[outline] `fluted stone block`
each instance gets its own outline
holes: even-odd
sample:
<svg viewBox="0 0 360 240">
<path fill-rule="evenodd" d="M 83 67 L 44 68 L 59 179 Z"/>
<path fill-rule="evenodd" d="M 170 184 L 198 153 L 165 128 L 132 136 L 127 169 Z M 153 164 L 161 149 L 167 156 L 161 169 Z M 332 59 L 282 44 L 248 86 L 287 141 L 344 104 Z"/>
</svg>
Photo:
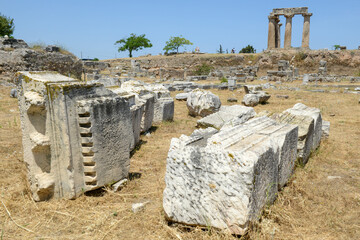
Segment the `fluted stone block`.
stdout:
<svg viewBox="0 0 360 240">
<path fill-rule="evenodd" d="M 165 180 L 166 186 L 163 196 L 163 206 L 167 218 L 171 221 L 192 225 L 198 225 L 212 227 L 224 230 L 234 234 L 244 234 L 250 223 L 258 220 L 264 207 L 274 201 L 279 187 L 283 186 L 293 171 L 296 158 L 297 127 L 292 125 L 280 124 L 266 117 L 249 120 L 243 124 L 218 132 L 213 128 L 196 130 L 190 137 L 183 135 L 179 138 L 172 139 L 168 155 Z"/>
</svg>

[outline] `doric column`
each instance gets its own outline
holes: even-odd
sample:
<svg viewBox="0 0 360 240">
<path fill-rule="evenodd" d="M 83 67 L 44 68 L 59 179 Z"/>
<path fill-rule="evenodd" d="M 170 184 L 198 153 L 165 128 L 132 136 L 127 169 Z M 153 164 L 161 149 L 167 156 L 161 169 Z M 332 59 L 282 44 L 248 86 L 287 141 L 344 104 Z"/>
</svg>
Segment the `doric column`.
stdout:
<svg viewBox="0 0 360 240">
<path fill-rule="evenodd" d="M 294 15 L 290 14 L 292 15 L 284 15 L 286 18 L 285 33 L 284 48 L 289 49 L 287 48 L 291 48 L 291 42 L 292 26 L 292 19 Z"/>
<path fill-rule="evenodd" d="M 279 24 L 280 20 L 278 20 L 277 23 L 276 28 L 277 26 L 276 33 L 276 48 L 281 48 L 281 34 L 280 29 L 282 25 L 280 22 Z"/>
<path fill-rule="evenodd" d="M 278 17 L 276 16 L 271 16 L 271 15 L 268 17 L 269 21 L 268 40 L 268 49 L 272 49 L 276 47 L 276 41 L 275 37 L 276 31 L 276 19 L 278 19 Z"/>
<path fill-rule="evenodd" d="M 312 13 L 305 13 L 307 14 L 303 14 L 304 20 L 303 28 L 302 43 L 302 48 L 309 48 L 309 43 L 310 27 L 310 18 L 312 15 Z"/>
</svg>

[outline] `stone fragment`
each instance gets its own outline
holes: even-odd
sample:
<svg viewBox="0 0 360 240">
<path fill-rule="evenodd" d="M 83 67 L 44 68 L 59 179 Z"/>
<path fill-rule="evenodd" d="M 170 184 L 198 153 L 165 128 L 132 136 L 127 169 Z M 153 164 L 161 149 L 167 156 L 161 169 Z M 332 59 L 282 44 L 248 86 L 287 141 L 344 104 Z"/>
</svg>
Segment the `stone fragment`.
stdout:
<svg viewBox="0 0 360 240">
<path fill-rule="evenodd" d="M 123 189 L 124 185 L 125 187 L 128 181 L 128 179 L 124 178 L 126 179 L 123 179 L 119 181 L 112 185 L 112 188 L 114 192 L 121 191 L 119 190 Z"/>
<path fill-rule="evenodd" d="M 149 201 L 145 201 L 147 202 L 137 203 L 132 204 L 132 211 L 135 213 L 139 212 L 143 210 L 144 210 L 144 209 L 147 203 L 148 205 Z"/>
<path fill-rule="evenodd" d="M 280 123 L 292 124 L 298 126 L 298 133 L 297 152 L 297 156 L 301 164 L 304 165 L 306 164 L 310 156 L 311 150 L 312 150 L 314 130 L 314 121 L 311 117 L 302 115 L 293 114 L 289 112 L 285 111 L 280 114 L 274 114 L 270 116 L 273 119 Z"/>
<path fill-rule="evenodd" d="M 244 95 L 242 102 L 245 106 L 249 106 L 253 107 L 259 104 L 265 104 L 270 97 L 270 95 L 262 91 L 259 91 L 255 92 Z"/>
<path fill-rule="evenodd" d="M 277 98 L 287 99 L 290 97 L 287 95 L 276 95 Z"/>
<path fill-rule="evenodd" d="M 231 126 L 233 121 L 238 123 L 238 124 L 246 122 L 248 120 L 256 115 L 256 114 L 253 108 L 239 105 L 235 105 L 231 106 L 222 106 L 219 111 L 209 115 L 197 121 L 197 126 L 203 128 L 212 127 L 216 129 L 220 129 L 221 128 L 227 123 Z"/>
<path fill-rule="evenodd" d="M 154 117 L 153 122 L 155 123 L 159 123 L 165 121 L 172 121 L 174 116 L 174 102 L 173 98 L 169 97 L 167 98 L 158 98 L 154 106 Z"/>
<path fill-rule="evenodd" d="M 180 93 L 176 95 L 175 98 L 177 100 L 182 101 L 186 101 L 187 99 L 189 94 L 187 93 Z"/>
<path fill-rule="evenodd" d="M 243 124 L 218 132 L 212 128 L 198 130 L 188 137 L 183 135 L 179 138 L 172 139 L 168 155 L 165 180 L 166 186 L 163 196 L 163 207 L 168 220 L 191 225 L 200 225 L 225 230 L 233 234 L 244 234 L 250 223 L 258 221 L 264 207 L 274 201 L 279 187 L 283 186 L 289 177 L 293 170 L 296 158 L 297 134 L 297 127 L 292 125 L 280 124 L 266 117 L 252 119 Z"/>
<path fill-rule="evenodd" d="M 105 185 L 123 178 L 128 175 L 130 161 L 129 157 L 130 147 L 133 137 L 130 113 L 129 103 L 101 85 L 95 84 L 88 84 L 61 75 L 54 72 L 21 72 L 16 75 L 18 86 L 20 114 L 23 138 L 24 160 L 27 164 L 30 187 L 35 201 L 47 200 L 52 197 L 74 199 L 84 192 L 99 188 Z"/>
<path fill-rule="evenodd" d="M 189 113 L 189 115 L 194 116 L 200 116 L 204 117 L 208 115 L 218 111 L 219 110 L 221 106 L 221 102 L 218 96 L 217 96 L 209 91 L 202 90 L 200 89 L 196 89 L 189 93 L 187 100 L 187 106 Z"/>
<path fill-rule="evenodd" d="M 301 103 L 297 103 L 290 109 L 285 110 L 290 113 L 295 115 L 308 116 L 314 119 L 314 132 L 311 151 L 312 150 L 314 150 L 318 148 L 320 144 L 322 133 L 322 118 L 320 109 L 316 108 L 309 107 Z"/>
<path fill-rule="evenodd" d="M 244 95 L 244 97 L 242 101 L 242 103 L 246 106 L 248 106 L 253 107 L 258 105 L 259 103 L 259 96 L 256 94 L 251 93 Z"/>
<path fill-rule="evenodd" d="M 14 87 L 14 89 L 12 89 L 11 88 L 10 97 L 15 98 L 17 98 L 17 91 Z"/>
<path fill-rule="evenodd" d="M 237 102 L 239 101 L 235 98 L 229 98 L 228 97 L 227 102 Z"/>
<path fill-rule="evenodd" d="M 244 85 L 244 89 L 246 94 L 250 93 L 254 93 L 260 91 L 262 91 L 263 90 L 261 85 Z"/>
<path fill-rule="evenodd" d="M 322 123 L 322 138 L 326 138 L 329 137 L 330 131 L 330 122 L 328 121 L 323 120 Z"/>
</svg>

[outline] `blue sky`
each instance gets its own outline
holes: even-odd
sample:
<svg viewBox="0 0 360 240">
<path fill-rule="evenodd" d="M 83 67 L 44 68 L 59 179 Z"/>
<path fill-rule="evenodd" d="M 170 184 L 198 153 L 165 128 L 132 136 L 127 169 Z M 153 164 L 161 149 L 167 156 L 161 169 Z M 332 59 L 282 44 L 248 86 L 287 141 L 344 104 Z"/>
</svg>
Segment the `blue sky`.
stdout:
<svg viewBox="0 0 360 240">
<path fill-rule="evenodd" d="M 154 47 L 133 53 L 134 57 L 147 54 L 157 55 L 161 52 L 167 40 L 172 36 L 183 36 L 195 44 L 186 48 L 191 51 L 198 45 L 202 52 L 215 53 L 221 43 L 224 50 L 235 48 L 237 52 L 243 47 L 251 43 L 259 52 L 267 48 L 268 21 L 267 17 L 273 8 L 296 7 L 309 7 L 309 12 L 313 13 L 310 24 L 310 48 L 315 49 L 331 48 L 335 44 L 344 45 L 351 49 L 356 49 L 360 44 L 360 0 L 346 0 L 342 1 L 334 0 L 255 0 L 251 1 L 231 0 L 214 1 L 210 0 L 184 0 L 180 1 L 164 0 L 148 0 L 126 1 L 105 0 L 101 1 L 89 0 L 64 0 L 60 1 L 48 0 L 0 0 L 0 12 L 4 15 L 14 18 L 15 24 L 14 37 L 25 40 L 29 44 L 38 42 L 61 45 L 79 57 L 106 59 L 117 57 L 127 57 L 127 52 L 118 52 L 114 42 L 131 34 L 146 34 L 152 43 Z M 300 14 L 293 17 L 292 46 L 297 47 L 301 45 L 303 18 Z M 285 18 L 282 16 L 282 46 L 283 40 Z"/>
</svg>

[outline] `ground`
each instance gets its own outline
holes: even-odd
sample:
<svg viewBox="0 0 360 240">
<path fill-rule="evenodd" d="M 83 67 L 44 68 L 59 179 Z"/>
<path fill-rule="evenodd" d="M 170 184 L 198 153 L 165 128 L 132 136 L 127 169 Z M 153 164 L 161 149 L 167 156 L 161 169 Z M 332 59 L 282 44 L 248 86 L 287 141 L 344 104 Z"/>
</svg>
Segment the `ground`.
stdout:
<svg viewBox="0 0 360 240">
<path fill-rule="evenodd" d="M 23 161 L 21 137 L 21 130 L 17 100 L 9 97 L 10 87 L 2 86 L 0 90 L 0 226 L 1 239 L 236 239 L 235 237 L 210 228 L 205 229 L 167 224 L 162 207 L 162 193 L 165 186 L 164 179 L 167 154 L 171 138 L 178 137 L 182 134 L 190 134 L 195 128 L 197 118 L 188 116 L 185 102 L 176 101 L 174 121 L 154 126 L 150 137 L 142 136 L 142 144 L 131 157 L 131 180 L 124 189 L 115 193 L 108 188 L 85 194 L 76 200 L 54 199 L 44 202 L 34 202 L 29 191 L 26 175 L 26 166 Z M 291 107 L 298 102 L 321 109 L 323 118 L 331 122 L 330 137 L 322 142 L 320 148 L 314 153 L 305 167 L 298 166 L 288 185 L 280 192 L 274 204 L 266 209 L 259 224 L 253 226 L 243 239 L 357 239 L 360 234 L 360 106 L 359 101 L 360 95 L 339 93 L 318 93 L 305 91 L 269 90 L 271 97 L 268 104 L 254 107 L 256 112 L 264 110 L 280 112 Z M 245 93 L 241 90 L 232 91 L 211 90 L 219 96 L 224 106 L 228 97 L 235 97 L 240 101 Z M 144 201 L 149 201 L 144 210 L 136 214 L 131 211 L 131 204 Z M 276 98 L 276 95 L 289 95 L 289 99 Z M 293 82 L 292 86 L 301 84 Z"/>
</svg>

